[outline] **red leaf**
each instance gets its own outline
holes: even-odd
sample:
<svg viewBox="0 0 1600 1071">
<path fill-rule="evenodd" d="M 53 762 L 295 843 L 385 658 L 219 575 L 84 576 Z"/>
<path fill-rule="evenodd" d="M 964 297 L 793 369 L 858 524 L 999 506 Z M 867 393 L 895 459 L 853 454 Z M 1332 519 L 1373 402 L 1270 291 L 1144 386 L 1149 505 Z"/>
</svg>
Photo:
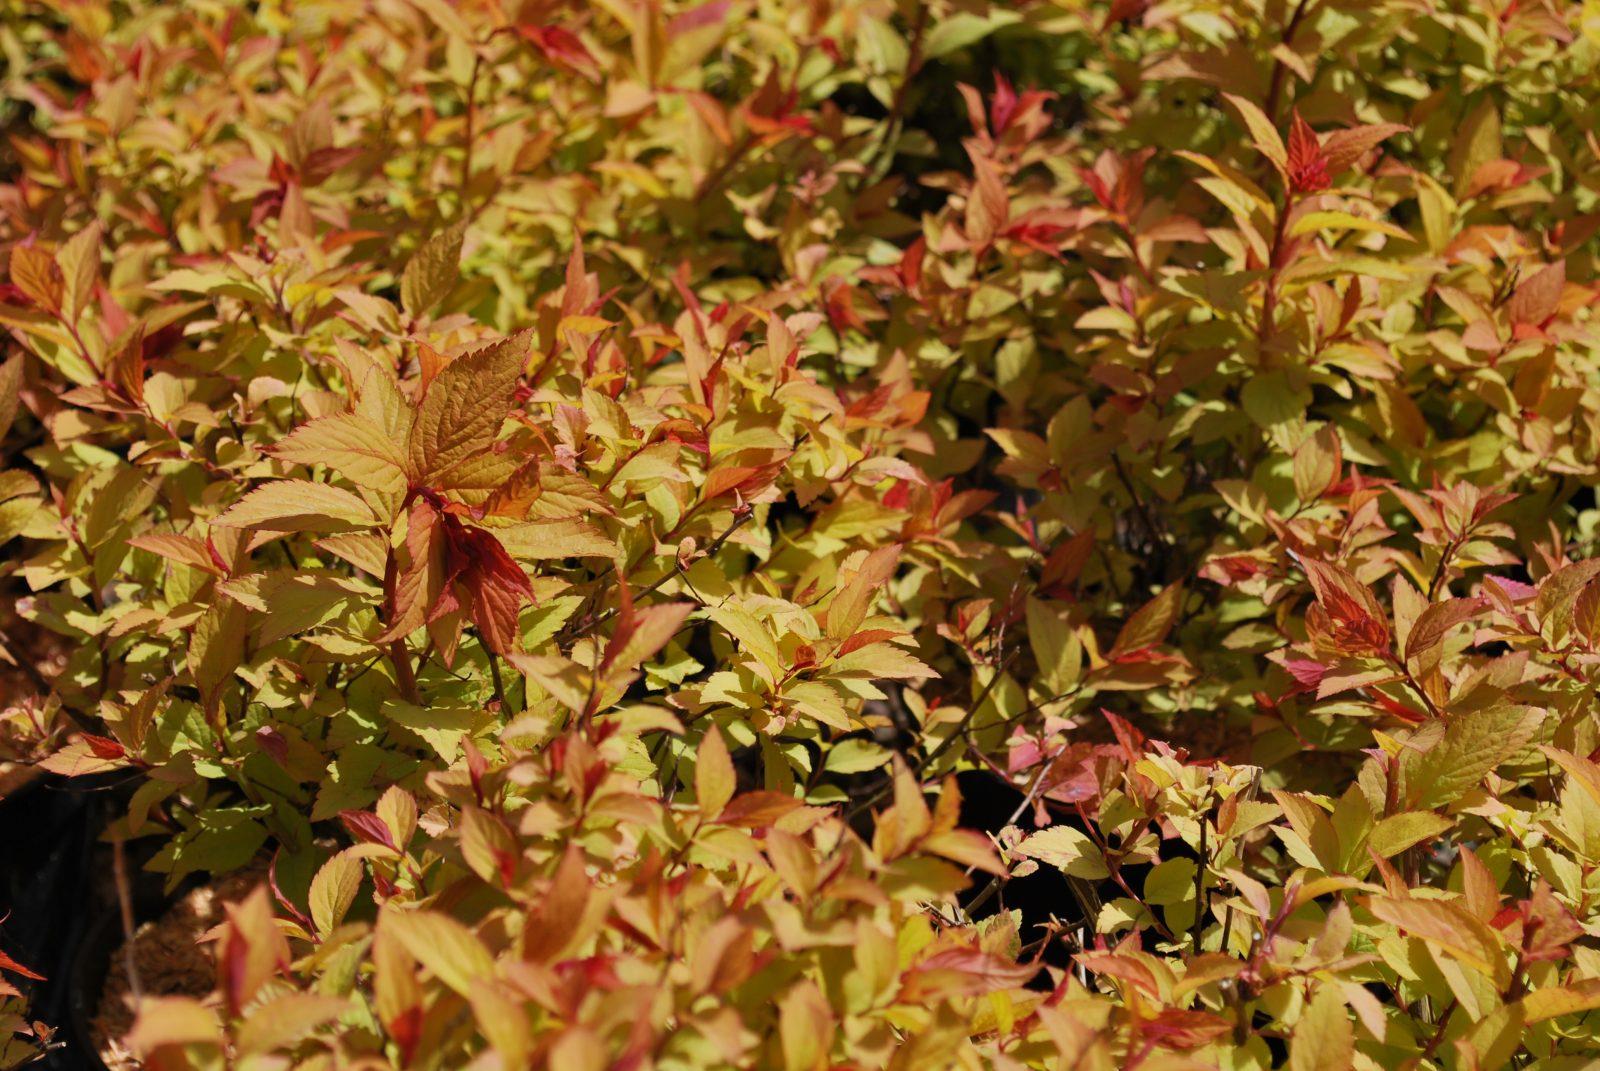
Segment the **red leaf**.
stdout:
<svg viewBox="0 0 1600 1071">
<path fill-rule="evenodd" d="M 1560 260 L 1543 268 L 1523 281 L 1517 288 L 1506 307 L 1508 316 L 1515 326 L 1525 325 L 1538 328 L 1546 325 L 1557 313 L 1566 282 L 1566 260 Z"/>
<path fill-rule="evenodd" d="M 346 810 L 339 813 L 340 821 L 358 842 L 379 844 L 399 852 L 387 823 L 373 813 L 355 810 Z"/>
<path fill-rule="evenodd" d="M 593 56 L 579 38 L 569 31 L 559 27 L 520 25 L 517 29 L 518 34 L 535 46 L 550 62 L 574 71 L 590 79 L 598 79 L 599 67 Z"/>
<path fill-rule="evenodd" d="M 123 758 L 126 753 L 125 749 L 117 740 L 85 733 L 81 737 L 87 744 L 94 755 L 100 759 L 113 760 Z"/>
<path fill-rule="evenodd" d="M 903 634 L 894 631 L 882 629 L 866 629 L 854 633 L 841 644 L 835 653 L 835 657 L 842 657 L 854 651 L 876 643 L 882 642 L 896 638 Z"/>
<path fill-rule="evenodd" d="M 433 620 L 455 608 L 458 601 L 451 591 L 458 580 L 466 595 L 471 616 L 485 642 L 492 651 L 502 654 L 515 649 L 517 642 L 517 617 L 523 604 L 534 599 L 531 583 L 523 569 L 490 531 L 465 525 L 454 516 L 447 514 L 442 516 L 445 541 L 445 582 L 429 618 Z"/>
<path fill-rule="evenodd" d="M 30 979 L 42 981 L 46 980 L 44 976 L 18 963 L 2 951 L 0 951 L 0 970 L 6 970 L 23 976 Z"/>
<path fill-rule="evenodd" d="M 726 805 L 716 820 L 720 824 L 750 828 L 770 827 L 783 817 L 803 806 L 801 801 L 783 793 L 764 791 L 752 791 L 736 797 Z"/>
<path fill-rule="evenodd" d="M 1125 719 L 1102 707 L 1101 713 L 1105 717 L 1122 749 L 1124 756 L 1129 763 L 1137 762 L 1144 756 L 1146 739 L 1141 732 Z"/>
<path fill-rule="evenodd" d="M 994 76 L 995 86 L 990 105 L 990 124 L 992 132 L 997 135 L 1005 131 L 1016 112 L 1018 104 L 1018 98 L 1010 81 L 1002 72 L 996 71 Z"/>
<path fill-rule="evenodd" d="M 1167 1008 L 1155 1017 L 1142 1023 L 1141 1031 L 1146 1040 L 1153 1040 L 1169 1048 L 1188 1049 L 1199 1047 L 1229 1032 L 1232 1028 L 1232 1023 L 1213 1013 L 1203 1011 Z"/>
<path fill-rule="evenodd" d="M 1310 193 L 1328 188 L 1331 183 L 1328 161 L 1323 152 L 1317 135 L 1296 110 L 1294 115 L 1287 147 L 1287 170 L 1291 188 L 1295 193 Z"/>
<path fill-rule="evenodd" d="M 1387 653 L 1391 636 L 1388 621 L 1375 597 L 1347 571 L 1338 566 L 1309 559 L 1296 554 L 1295 558 L 1308 576 L 1318 603 L 1306 616 L 1308 630 L 1317 638 L 1343 653 L 1377 655 Z"/>
</svg>

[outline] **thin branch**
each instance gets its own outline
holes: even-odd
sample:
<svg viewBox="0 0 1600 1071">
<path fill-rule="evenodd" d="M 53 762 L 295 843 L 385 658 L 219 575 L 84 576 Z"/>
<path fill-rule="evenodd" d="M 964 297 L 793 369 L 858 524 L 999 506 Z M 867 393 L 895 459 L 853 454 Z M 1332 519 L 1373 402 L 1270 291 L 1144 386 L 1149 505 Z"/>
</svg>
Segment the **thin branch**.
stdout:
<svg viewBox="0 0 1600 1071">
<path fill-rule="evenodd" d="M 1286 82 L 1288 69 L 1281 59 L 1275 57 L 1271 77 L 1269 91 L 1263 109 L 1268 118 L 1276 122 L 1276 114 Z M 1318 0 L 1298 0 L 1285 27 L 1281 39 L 1281 44 L 1285 49 L 1289 48 L 1297 31 L 1305 18 L 1312 14 L 1317 6 Z"/>
</svg>

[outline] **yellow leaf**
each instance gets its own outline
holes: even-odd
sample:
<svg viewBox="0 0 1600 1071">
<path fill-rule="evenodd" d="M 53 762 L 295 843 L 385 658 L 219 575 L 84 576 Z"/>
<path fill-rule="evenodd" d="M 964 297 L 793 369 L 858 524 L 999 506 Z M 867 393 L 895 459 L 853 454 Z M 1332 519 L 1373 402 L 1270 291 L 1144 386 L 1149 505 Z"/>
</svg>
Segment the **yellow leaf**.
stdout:
<svg viewBox="0 0 1600 1071">
<path fill-rule="evenodd" d="M 218 526 L 269 530 L 277 532 L 312 531 L 334 533 L 371 527 L 378 521 L 366 503 L 352 493 L 331 485 L 304 480 L 280 480 L 260 487 L 241 498 L 213 522 Z"/>
<path fill-rule="evenodd" d="M 779 999 L 779 1033 L 786 1071 L 814 1071 L 824 1065 L 830 1050 L 834 1025 L 829 1006 L 816 984 L 804 978 Z"/>
<path fill-rule="evenodd" d="M 1588 759 L 1548 745 L 1540 745 L 1540 750 L 1563 769 L 1567 773 L 1571 783 L 1579 787 L 1597 802 L 1600 802 L 1600 766 Z"/>
<path fill-rule="evenodd" d="M 435 975 L 440 981 L 459 994 L 468 996 L 477 980 L 491 976 L 494 971 L 494 959 L 476 934 L 449 916 L 425 910 L 405 910 L 389 908 L 385 910 L 378 921 L 381 932 L 397 940 L 409 954 Z"/>
<path fill-rule="evenodd" d="M 1244 122 L 1256 147 L 1273 165 L 1281 174 L 1287 169 L 1287 151 L 1281 137 L 1272 121 L 1257 105 L 1245 98 L 1230 94 L 1224 94 L 1225 99 L 1233 106 Z"/>
<path fill-rule="evenodd" d="M 446 296 L 459 279 L 459 265 L 465 229 L 462 221 L 432 237 L 416 250 L 404 268 L 400 282 L 401 305 L 411 318 L 419 317 Z"/>
<path fill-rule="evenodd" d="M 1015 854 L 1036 859 L 1072 876 L 1093 880 L 1107 877 L 1109 872 L 1100 849 L 1086 833 L 1072 826 L 1062 825 L 1034 832 L 1015 847 Z"/>
<path fill-rule="evenodd" d="M 1344 1071 L 1354 1065 L 1353 1033 L 1343 998 L 1335 985 L 1324 983 L 1319 988 L 1294 1028 L 1286 1071 Z"/>
<path fill-rule="evenodd" d="M 402 493 L 406 488 L 405 455 L 401 444 L 376 423 L 357 413 L 342 413 L 316 419 L 302 425 L 283 440 L 267 448 L 266 452 L 284 461 L 308 466 L 323 465 L 358 486 L 388 494 Z"/>
<path fill-rule="evenodd" d="M 1297 496 L 1302 503 L 1310 503 L 1321 497 L 1338 479 L 1342 466 L 1342 445 L 1337 430 L 1330 425 L 1324 425 L 1304 441 L 1296 451 L 1293 461 L 1293 478 Z"/>
<path fill-rule="evenodd" d="M 359 860 L 347 853 L 341 852 L 328 859 L 313 878 L 309 891 L 309 903 L 312 920 L 319 934 L 326 935 L 339 925 L 353 902 L 359 888 L 364 872 Z"/>
<path fill-rule="evenodd" d="M 186 997 L 147 997 L 139 1003 L 136 1021 L 126 1039 L 130 1049 L 145 1058 L 162 1047 L 220 1043 L 222 1036 L 216 1014 L 197 1000 Z"/>
<path fill-rule="evenodd" d="M 1318 211 L 1304 214 L 1296 218 L 1290 228 L 1290 236 L 1298 237 L 1324 230 L 1354 230 L 1377 233 L 1407 241 L 1418 241 L 1410 233 L 1387 221 L 1369 219 L 1340 211 Z"/>
<path fill-rule="evenodd" d="M 93 292 L 100 264 L 102 225 L 96 220 L 59 246 L 56 256 L 63 278 L 62 313 L 67 323 L 76 323 Z"/>
<path fill-rule="evenodd" d="M 452 487 L 459 470 L 493 444 L 510 409 L 514 391 L 524 370 L 533 332 L 524 331 L 453 360 L 432 382 L 423 399 L 410 432 L 408 448 L 408 471 L 414 481 L 443 491 Z"/>
<path fill-rule="evenodd" d="M 573 315 L 562 318 L 557 328 L 562 332 L 571 331 L 586 334 L 598 332 L 614 325 L 613 322 L 597 316 L 583 315 Z"/>
<path fill-rule="evenodd" d="M 1449 953 L 1452 957 L 1499 982 L 1510 974 L 1501 952 L 1502 942 L 1499 933 L 1458 905 L 1447 901 L 1373 896 L 1368 907 L 1376 917 Z"/>
<path fill-rule="evenodd" d="M 736 778 L 730 755 L 719 730 L 714 725 L 707 728 L 696 756 L 695 785 L 698 808 L 702 818 L 709 819 L 721 813 L 733 796 L 736 785 Z"/>
<path fill-rule="evenodd" d="M 1562 1016 L 1600 1008 L 1600 979 L 1585 979 L 1566 986 L 1541 989 L 1528 994 L 1521 1002 L 1526 1022 L 1531 1024 Z"/>
<path fill-rule="evenodd" d="M 245 642 L 249 628 L 249 612 L 238 603 L 224 599 L 217 602 L 197 621 L 187 651 L 187 662 L 208 713 L 215 711 L 220 700 L 220 692 L 243 660 Z"/>
<path fill-rule="evenodd" d="M 522 1002 L 512 997 L 503 987 L 485 979 L 474 984 L 468 995 L 476 1021 L 490 1045 L 500 1057 L 500 1066 L 508 1071 L 528 1067 L 533 1040 L 527 1012 Z"/>
<path fill-rule="evenodd" d="M 37 247 L 19 245 L 12 248 L 9 269 L 11 282 L 37 305 L 53 313 L 60 312 L 65 285 L 62 271 L 54 258 L 46 251 Z"/>
<path fill-rule="evenodd" d="M 243 1054 L 260 1054 L 283 1048 L 304 1038 L 319 1026 L 336 1018 L 350 1007 L 349 1001 L 341 997 L 307 992 L 289 992 L 271 999 L 253 1009 L 240 1025 L 236 1036 L 238 1049 Z"/>
<path fill-rule="evenodd" d="M 576 519 L 560 519 L 547 521 L 529 521 L 504 525 L 486 524 L 513 558 L 524 561 L 533 561 L 577 557 L 613 558 L 618 551 L 617 544 L 603 532 L 589 523 Z"/>
</svg>

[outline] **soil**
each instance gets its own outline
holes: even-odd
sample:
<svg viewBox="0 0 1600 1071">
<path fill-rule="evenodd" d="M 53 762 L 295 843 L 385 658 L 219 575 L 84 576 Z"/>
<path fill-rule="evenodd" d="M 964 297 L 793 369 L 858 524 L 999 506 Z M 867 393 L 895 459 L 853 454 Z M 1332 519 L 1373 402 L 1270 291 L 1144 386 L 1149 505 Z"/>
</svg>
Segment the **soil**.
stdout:
<svg viewBox="0 0 1600 1071">
<path fill-rule="evenodd" d="M 217 975 L 212 949 L 203 940 L 207 932 L 224 920 L 224 904 L 241 900 L 263 879 L 259 869 L 233 873 L 216 883 L 194 889 L 177 902 L 163 916 L 139 927 L 134 934 L 130 958 L 142 992 L 145 996 L 182 996 L 201 997 L 211 992 Z M 92 1038 L 109 1071 L 134 1071 L 141 1065 L 122 1044 L 135 1020 L 135 1002 L 128 972 L 129 957 L 126 941 L 113 953 L 97 1013 L 91 1025 Z"/>
</svg>

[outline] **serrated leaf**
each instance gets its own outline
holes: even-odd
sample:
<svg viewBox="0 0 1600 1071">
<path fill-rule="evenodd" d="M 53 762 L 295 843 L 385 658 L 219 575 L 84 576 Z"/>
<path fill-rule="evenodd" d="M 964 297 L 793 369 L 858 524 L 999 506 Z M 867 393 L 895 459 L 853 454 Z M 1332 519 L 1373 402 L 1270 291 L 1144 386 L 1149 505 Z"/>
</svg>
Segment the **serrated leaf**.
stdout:
<svg viewBox="0 0 1600 1071">
<path fill-rule="evenodd" d="M 1590 1011 L 1600 1007 L 1600 979 L 1591 978 L 1574 982 L 1570 985 L 1540 989 L 1528 994 L 1521 1002 L 1526 1022 L 1532 1024 L 1567 1015 Z"/>
<path fill-rule="evenodd" d="M 426 392 L 411 429 L 407 454 L 409 475 L 415 484 L 441 490 L 451 489 L 458 471 L 492 446 L 510 409 L 515 389 L 523 372 L 533 332 L 525 331 L 455 359 L 437 376 Z"/>
<path fill-rule="evenodd" d="M 1293 477 L 1297 498 L 1303 503 L 1312 503 L 1321 497 L 1339 478 L 1343 461 L 1341 441 L 1337 430 L 1330 425 L 1324 425 L 1304 441 L 1296 451 L 1293 460 Z"/>
<path fill-rule="evenodd" d="M 1436 836 L 1453 827 L 1454 823 L 1450 818 L 1431 812 L 1414 812 L 1391 815 L 1377 822 L 1368 837 L 1367 842 L 1371 849 L 1383 858 L 1390 858 L 1413 846 Z"/>
<path fill-rule="evenodd" d="M 1566 772 L 1572 783 L 1589 795 L 1596 803 L 1600 803 L 1600 766 L 1591 760 L 1551 746 L 1541 745 L 1540 750 Z"/>
<path fill-rule="evenodd" d="M 100 264 L 102 225 L 97 219 L 59 246 L 56 256 L 63 277 L 62 316 L 69 323 L 76 323 L 92 295 Z"/>
<path fill-rule="evenodd" d="M 451 917 L 434 911 L 389 909 L 380 916 L 379 927 L 381 932 L 399 942 L 404 949 L 450 989 L 463 996 L 469 995 L 475 982 L 494 975 L 494 959 L 480 938 L 472 931 Z"/>
<path fill-rule="evenodd" d="M 1293 1031 L 1286 1071 L 1343 1071 L 1354 1066 L 1354 1038 L 1345 1003 L 1337 986 L 1324 981 L 1303 1012 Z"/>
<path fill-rule="evenodd" d="M 241 1054 L 259 1055 L 275 1051 L 299 1041 L 324 1024 L 338 1017 L 350 1008 L 350 1002 L 344 997 L 308 992 L 290 992 L 273 997 L 254 1008 L 238 1027 L 237 1046 Z"/>
<path fill-rule="evenodd" d="M 424 314 L 448 294 L 460 277 L 459 266 L 466 224 L 462 221 L 433 236 L 417 249 L 404 268 L 400 282 L 401 305 L 407 315 L 414 319 Z"/>
<path fill-rule="evenodd" d="M 53 313 L 60 313 L 65 283 L 63 274 L 56 260 L 46 251 L 35 246 L 16 245 L 11 250 L 9 269 L 11 282 L 37 305 Z"/>
<path fill-rule="evenodd" d="M 378 521 L 366 503 L 352 493 L 331 485 L 303 480 L 280 480 L 259 487 L 236 502 L 213 522 L 218 526 L 269 530 L 277 532 L 315 531 L 325 533 L 336 533 L 372 527 Z"/>
<path fill-rule="evenodd" d="M 1535 602 L 1535 609 L 1539 618 L 1541 635 L 1550 643 L 1558 646 L 1565 642 L 1570 629 L 1575 603 L 1584 588 L 1600 574 L 1600 558 L 1565 565 L 1545 578 L 1540 584 Z"/>
<path fill-rule="evenodd" d="M 220 691 L 243 661 L 250 622 L 249 615 L 245 608 L 230 600 L 219 600 L 196 622 L 187 653 L 187 665 L 201 694 L 203 704 L 208 712 L 215 712 L 220 702 Z"/>
<path fill-rule="evenodd" d="M 721 813 L 733 797 L 736 786 L 736 776 L 729 752 L 719 730 L 714 725 L 707 728 L 696 754 L 695 783 L 697 807 L 703 819 L 710 819 Z"/>
<path fill-rule="evenodd" d="M 1486 606 L 1486 601 L 1481 598 L 1462 598 L 1429 605 L 1416 619 L 1406 640 L 1405 656 L 1408 661 L 1436 646 L 1453 629 L 1471 619 Z"/>
<path fill-rule="evenodd" d="M 24 358 L 19 351 L 0 364 L 0 439 L 4 438 L 13 424 L 20 405 L 20 391 Z"/>
<path fill-rule="evenodd" d="M 216 1013 L 196 999 L 185 997 L 151 996 L 140 1002 L 137 1017 L 125 1041 L 132 1051 L 144 1058 L 161 1048 L 222 1042 L 222 1031 Z"/>
<path fill-rule="evenodd" d="M 512 557 L 524 561 L 551 560 L 572 557 L 613 558 L 619 550 L 616 542 L 592 524 L 578 519 L 559 519 L 546 521 L 528 521 L 507 525 L 494 525 L 489 528 Z"/>
<path fill-rule="evenodd" d="M 1445 806 L 1480 783 L 1486 775 L 1530 741 L 1541 717 L 1537 709 L 1507 704 L 1455 716 L 1451 719 L 1439 744 L 1413 760 L 1408 752 L 1405 767 L 1408 790 L 1421 810 Z"/>
<path fill-rule="evenodd" d="M 1113 659 L 1119 656 L 1159 645 L 1165 640 L 1177 618 L 1182 605 L 1184 590 L 1182 583 L 1178 581 L 1164 589 L 1132 615 L 1122 627 L 1107 657 Z"/>
<path fill-rule="evenodd" d="M 1377 918 L 1442 949 L 1459 961 L 1498 981 L 1510 974 L 1502 954 L 1503 941 L 1495 930 L 1453 902 L 1382 896 L 1372 896 L 1368 908 Z"/>
<path fill-rule="evenodd" d="M 1110 873 L 1100 849 L 1086 833 L 1070 825 L 1060 825 L 1036 832 L 1017 845 L 1013 852 L 1043 862 L 1071 876 L 1093 880 L 1107 877 Z"/>
<path fill-rule="evenodd" d="M 357 486 L 388 494 L 402 493 L 406 487 L 406 458 L 402 445 L 374 422 L 357 413 L 341 413 L 313 420 L 296 428 L 288 437 L 267 448 L 267 452 L 283 461 L 309 466 L 324 465 Z"/>
<path fill-rule="evenodd" d="M 1237 112 L 1243 121 L 1255 146 L 1281 174 L 1286 172 L 1288 156 L 1285 145 L 1272 120 L 1253 102 L 1243 97 L 1225 93 L 1224 97 Z"/>
<path fill-rule="evenodd" d="M 1026 606 L 1029 645 L 1048 691 L 1053 695 L 1067 691 L 1078 681 L 1082 668 L 1082 646 L 1074 630 L 1047 604 L 1035 598 L 1028 598 Z"/>
<path fill-rule="evenodd" d="M 325 936 L 341 923 L 357 895 L 364 873 L 362 865 L 358 859 L 348 852 L 341 852 L 328 859 L 313 877 L 309 891 L 309 904 L 311 916 L 318 933 Z"/>
</svg>

